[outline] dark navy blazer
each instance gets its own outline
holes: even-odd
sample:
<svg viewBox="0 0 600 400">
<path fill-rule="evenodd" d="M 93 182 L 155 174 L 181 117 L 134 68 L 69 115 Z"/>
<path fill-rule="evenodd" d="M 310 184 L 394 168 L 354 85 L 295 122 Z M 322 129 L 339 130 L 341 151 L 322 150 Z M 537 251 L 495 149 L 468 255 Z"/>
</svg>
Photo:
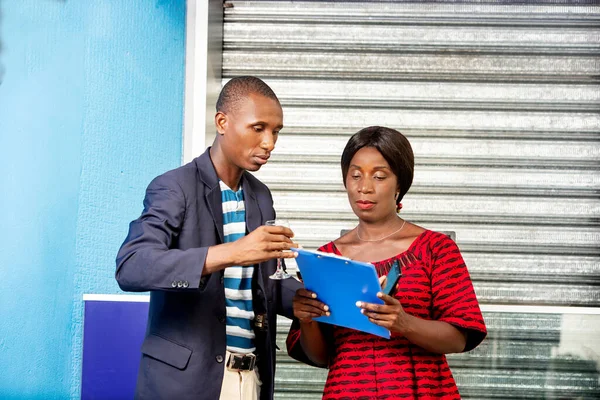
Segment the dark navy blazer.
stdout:
<svg viewBox="0 0 600 400">
<path fill-rule="evenodd" d="M 149 317 L 136 388 L 136 399 L 218 399 L 222 382 L 226 348 L 225 303 L 223 271 L 204 276 L 202 274 L 208 247 L 223 243 L 223 229 L 221 193 L 216 173 L 208 151 L 184 166 L 170 171 L 154 179 L 147 188 L 142 215 L 130 224 L 128 235 L 118 253 L 116 277 L 120 287 L 126 291 L 150 291 Z M 260 400 L 272 399 L 275 367 L 276 314 L 293 317 L 292 298 L 301 284 L 293 278 L 277 282 L 267 277 L 275 271 L 275 260 L 258 264 L 253 280 L 254 309 L 256 314 L 267 312 L 268 329 L 264 331 L 256 330 L 257 364 L 262 384 Z M 268 188 L 252 175 L 245 171 L 242 180 L 246 212 L 247 230 L 251 232 L 275 216 L 271 194 Z"/>
</svg>

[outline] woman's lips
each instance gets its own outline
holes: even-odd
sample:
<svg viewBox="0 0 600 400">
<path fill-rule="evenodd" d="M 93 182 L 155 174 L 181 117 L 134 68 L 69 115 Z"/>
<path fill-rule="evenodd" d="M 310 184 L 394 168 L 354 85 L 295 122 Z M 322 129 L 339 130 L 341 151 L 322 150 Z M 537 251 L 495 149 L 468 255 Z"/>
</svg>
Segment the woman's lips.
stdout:
<svg viewBox="0 0 600 400">
<path fill-rule="evenodd" d="M 365 210 L 367 210 L 373 208 L 375 205 L 375 203 L 366 201 L 357 201 L 357 205 L 360 209 Z"/>
</svg>

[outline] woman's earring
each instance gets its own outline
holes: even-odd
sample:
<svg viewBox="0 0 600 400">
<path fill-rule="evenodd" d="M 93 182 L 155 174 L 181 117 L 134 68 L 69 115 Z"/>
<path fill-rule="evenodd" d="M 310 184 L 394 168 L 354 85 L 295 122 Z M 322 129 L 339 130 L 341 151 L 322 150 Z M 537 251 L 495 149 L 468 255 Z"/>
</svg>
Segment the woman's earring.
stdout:
<svg viewBox="0 0 600 400">
<path fill-rule="evenodd" d="M 397 203 L 396 212 L 399 213 L 402 208 L 402 203 Z"/>
</svg>

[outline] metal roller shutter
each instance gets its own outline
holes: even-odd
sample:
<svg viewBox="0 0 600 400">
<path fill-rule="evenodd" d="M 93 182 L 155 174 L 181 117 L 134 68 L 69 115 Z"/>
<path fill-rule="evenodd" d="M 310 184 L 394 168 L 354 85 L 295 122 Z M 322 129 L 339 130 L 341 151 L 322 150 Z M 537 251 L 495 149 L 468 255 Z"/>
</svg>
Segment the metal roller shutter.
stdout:
<svg viewBox="0 0 600 400">
<path fill-rule="evenodd" d="M 257 174 L 272 189 L 278 215 L 289 219 L 300 243 L 311 249 L 337 237 L 341 231 L 356 224 L 343 189 L 339 161 L 342 150 L 349 136 L 369 124 L 396 127 L 410 138 L 416 157 L 415 181 L 403 204 L 402 217 L 432 230 L 453 231 L 469 268 L 480 302 L 484 305 L 531 305 L 600 307 L 600 8 L 595 2 L 554 0 L 514 4 L 507 2 L 311 2 L 227 1 L 224 15 L 223 80 L 248 73 L 264 78 L 277 93 L 283 105 L 285 125 L 271 162 Z M 555 313 L 510 313 L 490 309 L 484 314 L 491 334 L 474 352 L 448 357 L 463 398 L 497 398 L 600 397 L 597 369 L 593 363 L 555 355 L 564 321 L 572 316 Z M 281 352 L 277 374 L 277 398 L 319 399 L 326 372 L 295 363 Z M 279 342 L 283 344 L 288 324 L 282 319 Z"/>
</svg>

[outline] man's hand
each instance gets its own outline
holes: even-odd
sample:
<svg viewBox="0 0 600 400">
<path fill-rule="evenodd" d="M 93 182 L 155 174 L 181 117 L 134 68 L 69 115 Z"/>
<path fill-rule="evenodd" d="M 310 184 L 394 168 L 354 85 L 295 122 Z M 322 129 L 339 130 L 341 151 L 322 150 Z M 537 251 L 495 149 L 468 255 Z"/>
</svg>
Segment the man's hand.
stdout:
<svg viewBox="0 0 600 400">
<path fill-rule="evenodd" d="M 234 242 L 209 247 L 202 275 L 206 275 L 233 265 L 244 266 L 251 265 L 277 258 L 295 258 L 298 254 L 287 250 L 302 247 L 290 239 L 295 235 L 289 228 L 280 226 L 261 226 L 249 234 Z"/>
<path fill-rule="evenodd" d="M 233 265 L 250 265 L 278 258 L 295 258 L 297 254 L 285 250 L 301 247 L 290 239 L 295 235 L 289 228 L 280 226 L 261 226 L 246 236 L 232 243 L 233 257 Z"/>
<path fill-rule="evenodd" d="M 293 299 L 293 304 L 294 316 L 302 323 L 307 323 L 312 322 L 313 319 L 321 316 L 330 315 L 329 307 L 317 299 L 317 294 L 304 289 L 298 289 Z"/>
</svg>

